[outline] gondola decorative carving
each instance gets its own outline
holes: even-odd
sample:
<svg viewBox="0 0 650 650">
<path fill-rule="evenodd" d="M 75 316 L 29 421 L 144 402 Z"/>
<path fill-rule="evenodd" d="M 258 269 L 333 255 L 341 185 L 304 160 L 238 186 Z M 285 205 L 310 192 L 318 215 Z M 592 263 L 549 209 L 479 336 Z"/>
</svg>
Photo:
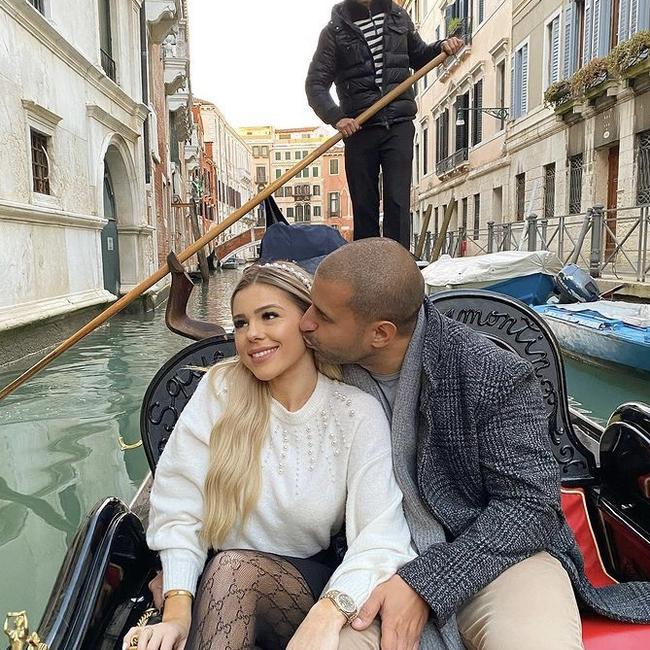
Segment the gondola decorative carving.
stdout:
<svg viewBox="0 0 650 650">
<path fill-rule="evenodd" d="M 47 645 L 40 640 L 39 635 L 35 632 L 29 634 L 28 620 L 26 610 L 19 612 L 8 612 L 3 628 L 5 635 L 9 638 L 10 642 L 9 650 L 23 650 L 31 648 L 38 650 L 49 650 Z"/>
<path fill-rule="evenodd" d="M 199 341 L 182 350 L 165 364 L 154 377 L 145 395 L 141 412 L 141 435 L 148 461 L 153 471 L 183 409 L 191 397 L 197 384 L 205 374 L 196 368 L 207 368 L 222 360 L 235 354 L 234 338 L 231 334 Z"/>
<path fill-rule="evenodd" d="M 593 456 L 581 443 L 574 432 L 570 421 L 564 372 L 559 350 L 553 334 L 540 317 L 516 300 L 493 292 L 472 290 L 455 290 L 432 295 L 432 302 L 445 316 L 462 323 L 486 336 L 500 346 L 513 352 L 530 362 L 541 385 L 548 423 L 549 443 L 560 466 L 563 484 L 585 484 L 593 481 L 596 470 Z"/>
<path fill-rule="evenodd" d="M 173 332 L 182 336 L 198 341 L 217 336 L 225 336 L 225 330 L 215 323 L 193 319 L 187 313 L 187 306 L 194 284 L 174 252 L 170 252 L 167 258 L 167 263 L 170 270 L 172 279 L 165 317 L 167 327 Z"/>
</svg>

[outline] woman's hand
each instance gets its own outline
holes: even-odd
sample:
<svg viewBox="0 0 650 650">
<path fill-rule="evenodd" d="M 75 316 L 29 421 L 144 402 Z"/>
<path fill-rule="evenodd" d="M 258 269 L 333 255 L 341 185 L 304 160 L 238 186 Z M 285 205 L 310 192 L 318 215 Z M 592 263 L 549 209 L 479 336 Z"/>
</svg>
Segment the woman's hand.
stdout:
<svg viewBox="0 0 650 650">
<path fill-rule="evenodd" d="M 189 625 L 179 620 L 170 620 L 161 623 L 149 626 L 131 628 L 125 637 L 123 644 L 123 650 L 127 650 L 131 646 L 131 642 L 134 636 L 137 636 L 137 650 L 184 650 L 189 632 Z"/>
<path fill-rule="evenodd" d="M 311 609 L 287 646 L 287 650 L 304 650 L 308 648 L 312 650 L 337 650 L 339 646 L 339 640 L 340 632 L 346 622 L 345 617 L 330 600 L 324 599 L 317 602 Z"/>
</svg>

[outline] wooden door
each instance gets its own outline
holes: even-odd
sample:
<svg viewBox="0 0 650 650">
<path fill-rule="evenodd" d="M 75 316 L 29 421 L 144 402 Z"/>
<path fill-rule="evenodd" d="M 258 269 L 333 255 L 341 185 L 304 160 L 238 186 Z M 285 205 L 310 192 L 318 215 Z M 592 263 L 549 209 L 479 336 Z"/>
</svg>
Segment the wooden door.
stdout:
<svg viewBox="0 0 650 650">
<path fill-rule="evenodd" d="M 605 237 L 605 255 L 607 259 L 616 247 L 615 234 L 616 236 L 616 211 L 618 194 L 619 146 L 616 145 L 608 150 L 608 175 L 607 198 L 607 213 L 605 219 L 607 225 Z"/>
</svg>

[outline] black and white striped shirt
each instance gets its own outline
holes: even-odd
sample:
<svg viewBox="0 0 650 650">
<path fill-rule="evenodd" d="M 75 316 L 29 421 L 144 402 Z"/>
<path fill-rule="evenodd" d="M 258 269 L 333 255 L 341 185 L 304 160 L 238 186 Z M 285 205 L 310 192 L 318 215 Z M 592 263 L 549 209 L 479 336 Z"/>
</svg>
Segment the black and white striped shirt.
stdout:
<svg viewBox="0 0 650 650">
<path fill-rule="evenodd" d="M 383 63 L 384 54 L 383 51 L 383 36 L 385 13 L 382 12 L 370 17 L 360 20 L 354 21 L 355 25 L 360 28 L 369 46 L 372 55 L 375 68 L 375 79 L 377 86 L 381 89 L 382 85 Z"/>
</svg>

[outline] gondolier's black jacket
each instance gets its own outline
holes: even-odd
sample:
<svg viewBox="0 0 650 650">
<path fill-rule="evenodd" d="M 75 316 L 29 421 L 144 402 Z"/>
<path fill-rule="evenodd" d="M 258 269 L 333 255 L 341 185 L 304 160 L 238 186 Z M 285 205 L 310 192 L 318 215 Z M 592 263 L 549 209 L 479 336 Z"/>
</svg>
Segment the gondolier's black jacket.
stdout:
<svg viewBox="0 0 650 650">
<path fill-rule="evenodd" d="M 375 78 L 375 68 L 369 47 L 361 31 L 352 21 L 360 18 L 358 11 L 367 11 L 354 0 L 346 0 L 333 7 L 331 20 L 322 32 L 306 80 L 306 92 L 310 106 L 323 122 L 334 125 L 343 117 L 356 117 L 362 112 L 410 76 L 410 69 L 418 70 L 440 53 L 442 41 L 427 45 L 417 33 L 409 16 L 402 8 L 389 0 L 373 0 L 370 7 L 373 13 L 385 11 L 384 34 L 384 59 L 382 88 L 378 87 Z M 397 122 L 414 119 L 417 111 L 414 91 L 412 87 L 370 120 L 367 124 L 381 124 L 388 126 Z M 335 103 L 330 94 L 331 83 L 335 83 L 340 106 Z"/>
</svg>

